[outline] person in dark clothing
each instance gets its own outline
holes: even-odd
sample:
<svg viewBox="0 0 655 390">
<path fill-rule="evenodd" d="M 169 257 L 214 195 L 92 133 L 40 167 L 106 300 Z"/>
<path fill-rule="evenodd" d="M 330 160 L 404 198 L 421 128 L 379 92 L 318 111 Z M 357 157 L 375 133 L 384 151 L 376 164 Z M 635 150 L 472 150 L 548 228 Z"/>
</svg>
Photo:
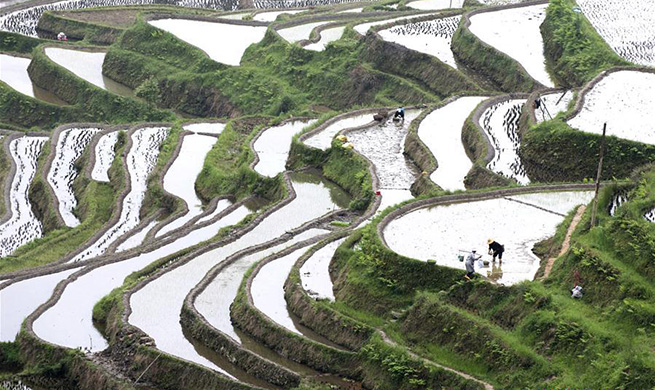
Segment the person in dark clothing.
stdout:
<svg viewBox="0 0 655 390">
<path fill-rule="evenodd" d="M 465 276 L 466 280 L 471 280 L 475 272 L 474 265 L 475 261 L 481 258 L 481 256 L 477 255 L 475 249 L 473 249 L 470 253 L 466 259 L 465 263 L 465 267 L 467 272 Z"/>
<path fill-rule="evenodd" d="M 489 254 L 493 256 L 493 262 L 495 262 L 497 256 L 499 258 L 499 262 L 502 263 L 502 258 L 504 250 L 504 246 L 492 239 L 488 239 L 487 244 L 488 242 L 489 250 Z"/>
<path fill-rule="evenodd" d="M 393 119 L 399 119 L 404 120 L 405 116 L 405 112 L 404 107 L 399 107 L 396 111 L 394 115 Z"/>
</svg>

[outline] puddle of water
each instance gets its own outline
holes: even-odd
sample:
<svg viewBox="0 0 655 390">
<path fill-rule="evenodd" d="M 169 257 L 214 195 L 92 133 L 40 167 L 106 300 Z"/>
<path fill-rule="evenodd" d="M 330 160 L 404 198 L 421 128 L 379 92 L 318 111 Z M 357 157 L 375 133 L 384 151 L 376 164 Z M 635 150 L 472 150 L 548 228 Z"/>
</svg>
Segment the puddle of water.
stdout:
<svg viewBox="0 0 655 390">
<path fill-rule="evenodd" d="M 214 327 L 241 344 L 241 341 L 232 324 L 230 316 L 230 306 L 236 297 L 239 288 L 246 272 L 253 264 L 272 254 L 280 251 L 293 245 L 298 242 L 323 234 L 329 233 L 329 231 L 320 229 L 310 229 L 296 236 L 290 240 L 282 244 L 261 251 L 251 255 L 245 256 L 223 269 L 217 276 L 197 298 L 194 304 L 197 309 L 207 320 Z"/>
<path fill-rule="evenodd" d="M 204 51 L 213 60 L 224 64 L 238 66 L 245 51 L 250 45 L 258 42 L 264 37 L 267 27 L 261 27 L 237 25 L 202 21 L 178 19 L 159 19 L 147 22 L 156 27 L 173 34 L 178 38 Z M 217 37 L 231 37 L 227 39 L 220 40 L 221 44 L 217 46 Z"/>
<path fill-rule="evenodd" d="M 315 122 L 315 120 L 303 121 L 298 120 L 294 121 L 290 121 L 284 124 L 266 129 L 255 142 L 253 146 L 255 151 L 259 157 L 259 161 L 254 167 L 255 171 L 265 176 L 273 177 L 280 173 L 285 171 L 285 166 L 291 146 L 291 141 L 294 135 L 298 133 L 305 127 Z"/>
<path fill-rule="evenodd" d="M 92 309 L 96 302 L 122 284 L 125 278 L 132 273 L 143 268 L 154 261 L 204 241 L 214 236 L 221 227 L 235 224 L 249 213 L 245 208 L 241 207 L 211 226 L 199 229 L 160 248 L 123 261 L 107 265 L 93 270 L 83 275 L 67 286 L 59 301 L 36 320 L 33 327 L 36 334 L 43 339 L 52 343 L 72 348 L 82 347 L 94 352 L 104 350 L 108 345 L 105 339 L 94 326 L 92 320 Z"/>
<path fill-rule="evenodd" d="M 340 39 L 345 29 L 345 25 L 340 27 L 337 27 L 323 30 L 320 32 L 321 36 L 320 40 L 318 42 L 304 46 L 304 49 L 316 51 L 323 51 L 329 43 Z"/>
<path fill-rule="evenodd" d="M 9 255 L 20 246 L 40 237 L 43 233 L 41 222 L 34 216 L 28 197 L 28 189 L 37 169 L 37 159 L 48 137 L 22 137 L 11 141 L 9 148 L 11 155 L 16 164 L 17 169 L 10 188 L 10 206 L 11 216 L 9 220 L 0 226 L 0 257 L 4 257 Z"/>
<path fill-rule="evenodd" d="M 124 199 L 120 217 L 117 223 L 110 228 L 94 243 L 72 259 L 71 262 L 76 262 L 98 256 L 104 253 L 109 246 L 117 239 L 137 226 L 140 221 L 140 211 L 147 187 L 147 179 L 157 161 L 160 146 L 168 132 L 168 128 L 162 127 L 151 127 L 137 129 L 132 135 L 133 144 L 127 156 L 127 162 L 131 183 L 131 190 Z"/>
<path fill-rule="evenodd" d="M 462 8 L 464 0 L 419 0 L 408 3 L 407 6 L 410 8 L 421 10 L 439 10 L 453 8 Z"/>
<path fill-rule="evenodd" d="M 543 39 L 539 28 L 545 18 L 545 10 L 548 4 L 541 4 L 532 6 L 482 13 L 471 16 L 470 31 L 483 41 L 518 61 L 534 79 L 547 87 L 555 86 L 546 70 L 543 52 Z"/>
<path fill-rule="evenodd" d="M 287 41 L 291 43 L 294 43 L 305 39 L 309 39 L 311 33 L 313 29 L 319 26 L 326 24 L 331 23 L 331 21 L 323 21 L 321 22 L 317 22 L 299 25 L 278 30 L 277 31 L 280 36 Z"/>
<path fill-rule="evenodd" d="M 75 161 L 80 157 L 96 132 L 102 131 L 97 128 L 72 128 L 63 131 L 60 133 L 53 161 L 47 176 L 47 180 L 53 189 L 59 203 L 59 211 L 64 222 L 69 227 L 75 227 L 79 225 L 81 221 L 72 213 L 77 205 L 77 200 L 73 191 L 72 185 L 78 173 L 74 165 Z"/>
<path fill-rule="evenodd" d="M 383 123 L 364 129 L 347 133 L 348 140 L 354 145 L 356 150 L 368 158 L 375 166 L 381 189 L 409 189 L 415 180 L 418 174 L 416 167 L 403 155 L 405 139 L 411 122 L 420 114 L 420 110 L 406 110 L 405 120 L 401 123 L 394 122 L 390 119 Z"/>
<path fill-rule="evenodd" d="M 226 123 L 211 122 L 213 123 L 203 123 L 189 124 L 183 126 L 184 130 L 192 131 L 196 133 L 203 133 L 220 135 L 226 126 Z"/>
<path fill-rule="evenodd" d="M 450 48 L 453 35 L 457 28 L 461 17 L 457 16 L 396 26 L 390 29 L 383 30 L 378 32 L 384 40 L 397 43 L 410 49 L 434 56 L 446 64 L 456 69 L 457 67 L 451 48 Z"/>
<path fill-rule="evenodd" d="M 107 77 L 102 74 L 102 66 L 106 53 L 102 52 L 93 52 L 47 47 L 44 52 L 52 61 L 65 68 L 77 76 L 101 88 L 118 95 L 131 97 L 135 94 L 130 88 Z"/>
<path fill-rule="evenodd" d="M 119 131 L 115 131 L 104 135 L 100 138 L 96 146 L 95 153 L 95 163 L 92 172 L 92 179 L 103 182 L 109 182 L 108 171 L 115 157 L 114 147 L 117 141 Z"/>
<path fill-rule="evenodd" d="M 159 237 L 169 232 L 182 226 L 193 218 L 199 215 L 203 212 L 202 207 L 202 202 L 198 197 L 195 191 L 195 182 L 198 175 L 202 170 L 205 158 L 207 154 L 212 148 L 217 139 L 216 137 L 196 134 L 189 134 L 184 137 L 179 156 L 175 160 L 164 177 L 163 182 L 163 186 L 166 191 L 183 199 L 188 208 L 188 212 L 184 215 L 176 219 L 165 226 L 157 232 L 156 237 Z"/>
<path fill-rule="evenodd" d="M 116 248 L 116 252 L 122 252 L 136 247 L 142 244 L 144 240 L 147 235 L 158 223 L 158 221 L 154 220 L 145 227 L 138 232 L 134 234 L 122 243 Z"/>
<path fill-rule="evenodd" d="M 252 19 L 256 21 L 268 22 L 272 22 L 276 20 L 279 15 L 284 14 L 293 15 L 304 11 L 306 10 L 283 10 L 285 11 L 280 11 L 264 12 L 256 14 Z"/>
<path fill-rule="evenodd" d="M 384 230 L 384 237 L 391 249 L 402 255 L 425 261 L 432 259 L 436 260 L 437 264 L 454 268 L 464 269 L 464 263 L 458 261 L 457 255 L 464 251 L 476 249 L 478 254 L 483 255 L 483 259 L 491 261 L 491 256 L 487 255 L 487 239 L 492 238 L 506 247 L 502 265 L 498 265 L 496 271 L 490 267 L 475 270 L 486 276 L 489 271 L 499 283 L 510 285 L 525 280 L 532 280 L 539 266 L 540 260 L 531 252 L 534 244 L 551 236 L 564 217 L 525 204 L 503 199 L 488 200 L 424 208 L 412 212 L 392 221 Z M 593 196 L 593 191 L 518 195 L 511 198 L 521 201 L 546 206 L 550 209 L 567 212 L 579 204 L 587 203 Z"/>
<path fill-rule="evenodd" d="M 266 218 L 252 230 L 234 242 L 200 255 L 184 265 L 168 272 L 145 286 L 131 297 L 132 312 L 128 321 L 153 337 L 159 349 L 176 356 L 208 366 L 207 360 L 197 355 L 183 334 L 179 321 L 180 312 L 185 298 L 189 291 L 197 285 L 212 267 L 238 251 L 277 238 L 289 230 L 299 226 L 308 221 L 321 216 L 334 207 L 329 195 L 329 191 L 326 185 L 295 182 L 292 175 L 292 180 L 297 196 L 294 200 Z"/>
<path fill-rule="evenodd" d="M 518 132 L 521 111 L 523 104 L 527 101 L 524 99 L 513 99 L 493 105 L 486 110 L 482 115 L 479 123 L 487 135 L 494 149 L 495 153 L 493 159 L 487 164 L 487 168 L 501 175 L 514 179 L 519 183 L 526 186 L 530 181 L 518 153 L 520 146 L 520 140 Z"/>
<path fill-rule="evenodd" d="M 50 92 L 43 89 L 33 84 L 28 74 L 27 69 L 32 59 L 26 58 L 16 57 L 0 53 L 0 80 L 1 80 L 17 91 L 28 96 L 36 98 L 55 105 L 66 105 L 67 103 Z"/>
<path fill-rule="evenodd" d="M 403 16 L 400 17 L 371 22 L 360 24 L 354 26 L 354 30 L 360 34 L 365 36 L 370 28 L 375 26 L 387 24 L 397 21 L 411 18 L 411 16 Z"/>
<path fill-rule="evenodd" d="M 50 298 L 57 284 L 74 272 L 78 271 L 81 268 L 76 268 L 57 273 L 24 280 L 13 284 L 1 290 L 0 291 L 0 341 L 5 342 L 13 342 L 20 330 L 23 320 L 37 308 Z"/>
<path fill-rule="evenodd" d="M 338 132 L 344 129 L 362 126 L 373 121 L 373 114 L 369 113 L 340 120 L 328 126 L 323 130 L 313 135 L 305 140 L 304 143 L 310 146 L 323 150 L 327 150 L 331 145 L 332 140 Z"/>
<path fill-rule="evenodd" d="M 541 102 L 540 108 L 535 108 L 535 115 L 538 123 L 552 119 L 562 112 L 566 111 L 573 97 L 573 93 L 569 90 L 564 92 L 560 92 L 548 94 L 540 96 Z M 529 104 L 533 104 L 533 102 L 529 102 Z"/>
<path fill-rule="evenodd" d="M 567 122 L 570 126 L 579 130 L 596 134 L 602 134 L 603 124 L 607 122 L 607 134 L 634 141 L 651 144 L 655 144 L 655 125 L 652 120 L 655 104 L 655 74 L 632 71 L 620 71 L 608 75 L 592 88 L 585 96 L 585 100 L 581 112 Z"/>
<path fill-rule="evenodd" d="M 462 97 L 449 104 L 430 113 L 421 123 L 418 129 L 418 135 L 434 155 L 438 163 L 438 168 L 431 174 L 430 179 L 445 190 L 465 190 L 464 179 L 472 167 L 472 163 L 466 153 L 461 138 L 462 126 L 466 119 L 479 103 L 485 99 L 484 97 Z"/>
<path fill-rule="evenodd" d="M 327 299 L 331 301 L 335 301 L 333 290 L 333 285 L 329 271 L 329 266 L 336 250 L 345 240 L 345 238 L 331 242 L 315 252 L 303 265 L 300 269 L 300 274 L 303 287 L 309 295 L 316 299 Z"/>
</svg>

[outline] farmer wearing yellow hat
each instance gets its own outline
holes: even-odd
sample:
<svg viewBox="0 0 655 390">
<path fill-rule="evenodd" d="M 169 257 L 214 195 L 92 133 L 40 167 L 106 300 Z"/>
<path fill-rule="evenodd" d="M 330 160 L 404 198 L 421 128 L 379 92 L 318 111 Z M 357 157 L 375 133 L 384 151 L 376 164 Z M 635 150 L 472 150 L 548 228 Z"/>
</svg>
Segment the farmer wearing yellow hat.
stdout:
<svg viewBox="0 0 655 390">
<path fill-rule="evenodd" d="M 487 240 L 487 241 L 489 249 L 489 254 L 493 256 L 493 262 L 495 262 L 497 256 L 499 259 L 499 263 L 503 264 L 502 263 L 502 258 L 504 250 L 504 245 L 502 245 L 491 238 Z"/>
</svg>

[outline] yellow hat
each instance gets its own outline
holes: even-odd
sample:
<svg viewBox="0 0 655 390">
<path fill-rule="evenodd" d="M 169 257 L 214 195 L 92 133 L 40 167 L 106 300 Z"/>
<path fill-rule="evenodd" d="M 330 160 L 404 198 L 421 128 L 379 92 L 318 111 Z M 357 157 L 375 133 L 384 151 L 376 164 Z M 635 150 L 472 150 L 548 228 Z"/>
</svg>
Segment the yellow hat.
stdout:
<svg viewBox="0 0 655 390">
<path fill-rule="evenodd" d="M 493 238 L 492 240 L 491 238 L 487 240 L 487 244 L 491 244 L 493 242 Z"/>
</svg>

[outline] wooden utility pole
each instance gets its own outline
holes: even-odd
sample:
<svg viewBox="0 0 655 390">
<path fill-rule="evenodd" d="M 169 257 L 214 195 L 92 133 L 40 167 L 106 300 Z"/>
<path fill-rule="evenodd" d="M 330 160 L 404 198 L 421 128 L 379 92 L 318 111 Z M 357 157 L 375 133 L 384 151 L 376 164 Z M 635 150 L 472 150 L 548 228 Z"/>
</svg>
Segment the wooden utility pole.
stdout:
<svg viewBox="0 0 655 390">
<path fill-rule="evenodd" d="M 603 162 L 606 131 L 607 123 L 604 123 L 599 155 L 600 154 L 597 173 L 596 180 L 594 201 L 592 211 L 590 227 L 591 228 L 595 227 L 596 218 L 598 203 L 598 198 L 601 176 Z"/>
</svg>

